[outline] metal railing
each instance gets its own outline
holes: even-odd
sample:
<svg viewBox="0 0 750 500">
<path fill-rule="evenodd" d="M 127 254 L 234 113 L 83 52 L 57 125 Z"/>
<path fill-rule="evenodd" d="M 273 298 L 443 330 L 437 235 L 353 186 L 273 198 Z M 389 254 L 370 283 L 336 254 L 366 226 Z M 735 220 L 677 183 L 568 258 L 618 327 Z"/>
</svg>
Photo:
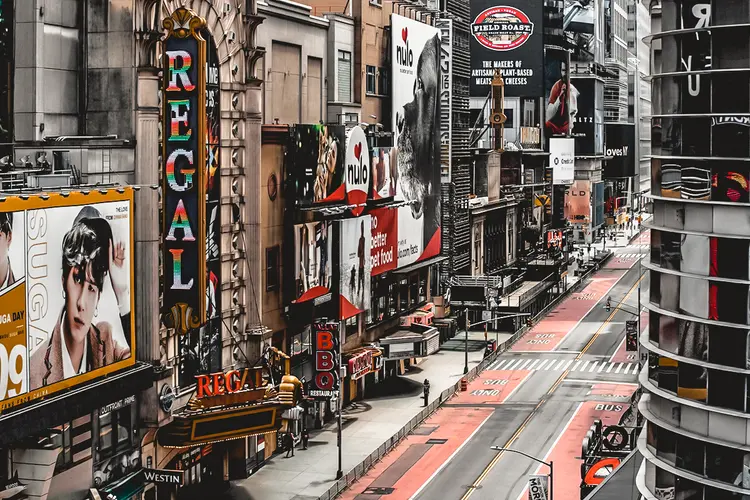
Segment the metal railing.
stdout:
<svg viewBox="0 0 750 500">
<path fill-rule="evenodd" d="M 425 407 L 396 433 L 384 442 L 374 451 L 337 481 L 325 492 L 317 500 L 331 500 L 335 498 L 358 479 L 365 475 L 369 469 L 396 446 L 417 427 L 429 417 L 446 401 L 460 391 L 461 378 L 455 384 L 441 392 L 438 398 Z M 498 345 L 496 350 L 484 359 L 464 376 L 469 382 L 476 377 L 499 356 L 512 347 L 527 331 L 529 327 L 523 326 L 510 337 Z M 558 296 L 538 314 L 536 318 L 543 316 L 569 294 L 578 291 L 586 279 L 595 269 L 591 269 L 587 274 L 563 293 Z"/>
</svg>

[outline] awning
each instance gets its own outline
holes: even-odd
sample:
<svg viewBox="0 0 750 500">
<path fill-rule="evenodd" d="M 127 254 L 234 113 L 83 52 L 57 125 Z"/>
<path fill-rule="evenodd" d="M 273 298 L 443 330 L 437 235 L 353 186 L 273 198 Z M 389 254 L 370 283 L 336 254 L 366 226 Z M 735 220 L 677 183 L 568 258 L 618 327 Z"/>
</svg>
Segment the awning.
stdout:
<svg viewBox="0 0 750 500">
<path fill-rule="evenodd" d="M 133 498 L 145 489 L 145 485 L 143 471 L 144 470 L 140 469 L 107 486 L 99 489 L 103 493 L 102 498 L 107 498 L 108 494 L 114 495 L 118 500 L 128 500 Z"/>
<path fill-rule="evenodd" d="M 339 295 L 339 299 L 340 307 L 339 312 L 340 316 L 339 320 L 345 320 L 354 317 L 363 312 L 363 310 L 359 309 L 353 304 L 343 295 Z"/>
<path fill-rule="evenodd" d="M 436 264 L 448 259 L 448 256 L 438 256 L 432 258 L 417 262 L 392 271 L 395 274 L 406 274 L 416 270 Z"/>
</svg>

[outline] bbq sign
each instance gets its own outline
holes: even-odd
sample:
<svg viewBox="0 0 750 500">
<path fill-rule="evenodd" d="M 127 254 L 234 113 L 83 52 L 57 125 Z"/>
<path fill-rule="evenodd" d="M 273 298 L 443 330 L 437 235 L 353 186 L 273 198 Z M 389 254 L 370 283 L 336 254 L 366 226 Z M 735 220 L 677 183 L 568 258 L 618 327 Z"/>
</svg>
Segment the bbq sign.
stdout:
<svg viewBox="0 0 750 500">
<path fill-rule="evenodd" d="M 206 43 L 199 33 L 207 22 L 188 9 L 180 8 L 162 22 L 167 33 L 163 41 L 164 59 L 163 75 L 162 174 L 163 214 L 162 238 L 164 270 L 163 295 L 166 325 L 183 334 L 203 324 L 206 318 L 206 290 L 205 281 L 206 245 L 205 212 L 206 188 L 205 182 L 206 116 Z"/>
<path fill-rule="evenodd" d="M 489 49 L 499 51 L 508 51 L 519 47 L 529 40 L 534 31 L 534 25 L 523 11 L 511 6 L 497 6 L 485 10 L 477 16 L 471 26 L 472 34 L 479 43 Z"/>
<path fill-rule="evenodd" d="M 324 399 L 337 397 L 339 388 L 339 334 L 338 323 L 318 323 L 313 325 L 313 344 L 314 376 L 309 393 L 310 397 Z"/>
<path fill-rule="evenodd" d="M 351 211 L 354 216 L 359 216 L 364 210 L 368 195 L 369 190 L 370 170 L 370 156 L 367 143 L 366 135 L 361 127 L 356 126 L 348 133 L 345 160 L 346 164 L 345 166 L 346 170 L 345 175 L 347 204 L 352 206 Z"/>
</svg>

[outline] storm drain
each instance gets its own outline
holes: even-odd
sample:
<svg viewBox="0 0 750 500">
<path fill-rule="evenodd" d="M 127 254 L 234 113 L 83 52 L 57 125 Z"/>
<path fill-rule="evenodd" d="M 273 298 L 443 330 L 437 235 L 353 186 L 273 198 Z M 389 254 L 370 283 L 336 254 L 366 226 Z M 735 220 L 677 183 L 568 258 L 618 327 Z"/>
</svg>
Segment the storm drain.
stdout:
<svg viewBox="0 0 750 500">
<path fill-rule="evenodd" d="M 417 435 L 428 435 L 435 431 L 438 427 L 439 426 L 422 426 L 412 430 L 412 434 Z"/>
<path fill-rule="evenodd" d="M 395 488 L 389 487 L 369 487 L 363 491 L 363 494 L 370 495 L 387 495 L 392 494 L 395 490 Z"/>
<path fill-rule="evenodd" d="M 447 442 L 447 439 L 445 439 L 431 438 L 426 441 L 426 444 L 433 445 L 438 445 L 443 444 Z"/>
</svg>

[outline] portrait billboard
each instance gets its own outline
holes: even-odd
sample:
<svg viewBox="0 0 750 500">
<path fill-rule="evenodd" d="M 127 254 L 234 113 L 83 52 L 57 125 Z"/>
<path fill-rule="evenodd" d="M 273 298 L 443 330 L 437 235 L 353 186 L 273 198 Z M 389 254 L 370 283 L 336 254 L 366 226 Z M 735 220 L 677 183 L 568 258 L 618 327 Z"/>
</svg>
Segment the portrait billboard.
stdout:
<svg viewBox="0 0 750 500">
<path fill-rule="evenodd" d="M 370 306 L 370 280 L 372 269 L 371 249 L 372 245 L 372 227 L 371 216 L 367 215 L 362 217 L 346 219 L 339 222 L 340 226 L 340 315 L 339 319 L 347 319 L 363 312 Z"/>
<path fill-rule="evenodd" d="M 295 295 L 297 303 L 315 299 L 321 301 L 330 299 L 332 268 L 331 260 L 332 256 L 332 243 L 331 224 L 328 220 L 310 223 L 295 225 L 294 230 L 295 256 L 294 254 Z"/>
<path fill-rule="evenodd" d="M 606 179 L 630 177 L 635 176 L 635 125 L 627 123 L 605 123 L 605 156 L 610 157 L 604 161 L 602 177 Z"/>
<path fill-rule="evenodd" d="M 499 69 L 504 80 L 506 97 L 542 97 L 544 88 L 543 68 L 543 0 L 472 0 L 470 4 L 471 8 L 471 35 L 470 44 L 471 66 L 470 95 L 474 97 L 485 97 L 490 93 L 492 79 L 495 70 Z"/>
<path fill-rule="evenodd" d="M 591 215 L 591 181 L 583 180 L 576 180 L 568 189 L 565 195 L 565 218 L 569 221 L 573 223 L 589 222 Z"/>
<path fill-rule="evenodd" d="M 398 175 L 397 162 L 397 149 L 389 147 L 376 147 L 371 149 L 371 184 L 372 188 L 371 197 L 374 200 L 381 200 L 394 198 L 396 194 L 396 184 Z"/>
<path fill-rule="evenodd" d="M 180 7 L 162 22 L 167 34 L 163 41 L 164 61 L 162 89 L 163 99 L 162 188 L 163 209 L 162 232 L 163 266 L 163 302 L 165 326 L 174 328 L 182 334 L 205 323 L 206 317 L 206 176 L 206 94 L 205 90 L 206 43 L 199 30 L 205 27 L 205 20 L 196 16 L 194 12 Z"/>
<path fill-rule="evenodd" d="M 549 139 L 550 159 L 550 166 L 552 167 L 553 181 L 553 185 L 569 185 L 574 181 L 575 159 L 575 140 L 572 138 L 564 138 L 554 137 Z"/>
<path fill-rule="evenodd" d="M 345 155 L 346 133 L 344 125 L 297 125 L 292 128 L 292 138 L 289 150 L 290 166 L 288 174 L 291 180 L 295 197 L 295 203 L 299 206 L 307 207 L 319 204 L 343 202 L 346 198 L 345 171 Z"/>
<path fill-rule="evenodd" d="M 363 129 L 359 126 L 355 126 L 348 132 L 345 159 L 345 168 L 346 196 L 347 204 L 352 206 L 351 211 L 354 216 L 359 216 L 364 210 L 368 197 L 371 173 L 370 168 L 370 157 L 368 149 L 367 139 Z"/>
<path fill-rule="evenodd" d="M 547 137 L 566 135 L 573 132 L 574 123 L 571 121 L 577 112 L 577 106 L 578 90 L 571 84 L 568 69 L 570 62 L 570 55 L 567 51 L 548 48 L 545 51 L 545 70 L 544 74 L 546 106 L 545 113 L 545 133 Z"/>
<path fill-rule="evenodd" d="M 132 289 L 133 285 L 132 192 L 129 188 L 116 191 L 44 195 L 46 199 L 35 197 L 5 199 L 0 217 L 0 411 L 39 398 L 134 364 L 134 326 Z"/>
<path fill-rule="evenodd" d="M 439 253 L 441 216 L 440 193 L 440 44 L 439 29 L 392 13 L 391 17 L 392 93 L 394 142 L 398 150 L 398 175 L 396 185 L 396 198 L 407 203 L 399 212 L 399 233 L 413 238 L 409 245 L 408 258 L 398 260 L 399 266 Z"/>
<path fill-rule="evenodd" d="M 595 78 L 571 78 L 571 88 L 576 88 L 576 110 L 573 118 L 574 126 L 571 134 L 575 137 L 575 149 L 578 156 L 604 155 L 604 127 L 603 104 L 603 82 Z"/>
</svg>

